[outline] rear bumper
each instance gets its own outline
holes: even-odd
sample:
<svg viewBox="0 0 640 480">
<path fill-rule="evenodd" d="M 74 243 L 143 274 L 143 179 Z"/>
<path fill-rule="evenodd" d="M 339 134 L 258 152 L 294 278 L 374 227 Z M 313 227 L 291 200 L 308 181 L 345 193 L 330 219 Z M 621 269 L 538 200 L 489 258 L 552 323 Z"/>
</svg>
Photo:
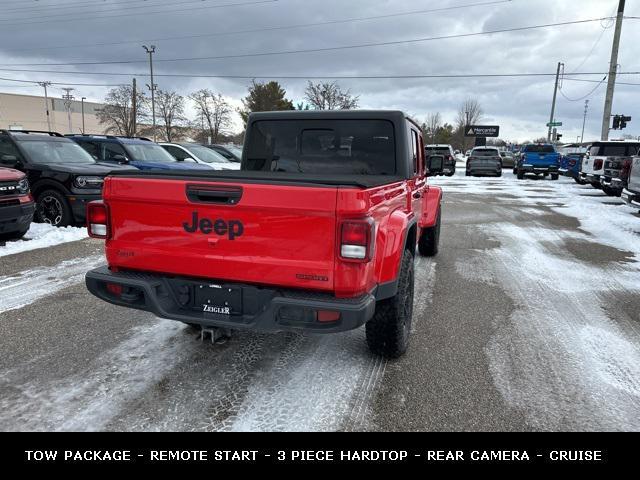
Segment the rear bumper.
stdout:
<svg viewBox="0 0 640 480">
<path fill-rule="evenodd" d="M 635 206 L 640 207 L 640 193 L 636 192 L 633 192 L 626 189 L 623 189 L 622 194 L 621 192 L 621 197 L 627 204 Z"/>
<path fill-rule="evenodd" d="M 613 178 L 605 176 L 600 178 L 600 182 L 603 187 L 607 187 L 613 190 L 617 190 L 622 191 L 626 186 L 626 182 L 625 182 L 619 178 Z"/>
<path fill-rule="evenodd" d="M 539 166 L 531 164 L 522 164 L 517 168 L 525 173 L 548 174 L 559 174 L 559 167 L 556 165 L 543 166 Z"/>
<path fill-rule="evenodd" d="M 318 333 L 333 333 L 356 329 L 371 319 L 375 311 L 376 299 L 372 293 L 351 299 L 338 299 L 328 294 L 263 288 L 239 284 L 226 284 L 212 285 L 208 282 L 179 277 L 168 277 L 152 274 L 132 272 L 112 272 L 104 266 L 88 272 L 85 279 L 87 287 L 92 294 L 105 301 L 117 305 L 151 312 L 160 317 L 204 326 L 234 329 L 245 329 L 268 332 L 289 331 L 306 331 Z M 230 292 L 228 297 L 231 313 L 227 314 L 204 312 L 207 303 L 197 303 L 198 289 L 215 288 L 216 302 L 221 304 L 212 306 L 224 308 L 226 291 Z M 335 321 L 321 322 L 317 320 L 317 310 L 340 313 L 339 319 Z M 121 286 L 123 294 L 118 295 L 107 289 L 108 284 Z"/>
<path fill-rule="evenodd" d="M 27 230 L 33 219 L 35 208 L 35 204 L 31 202 L 16 205 L 6 206 L 0 206 L 0 233 L 10 233 Z"/>
<path fill-rule="evenodd" d="M 497 162 L 492 165 L 485 165 L 472 163 L 468 163 L 466 167 L 466 171 L 470 174 L 475 175 L 497 175 L 501 174 L 502 170 L 502 163 Z"/>
<path fill-rule="evenodd" d="M 581 172 L 580 175 L 580 179 L 588 183 L 600 183 L 600 177 L 602 177 L 598 174 L 587 173 Z"/>
</svg>

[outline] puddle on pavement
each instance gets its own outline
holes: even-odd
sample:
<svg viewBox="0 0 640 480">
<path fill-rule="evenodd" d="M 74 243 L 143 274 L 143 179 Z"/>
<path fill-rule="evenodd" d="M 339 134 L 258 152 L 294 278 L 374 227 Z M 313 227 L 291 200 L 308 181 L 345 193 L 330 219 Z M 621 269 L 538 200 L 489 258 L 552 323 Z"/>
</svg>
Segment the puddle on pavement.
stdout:
<svg viewBox="0 0 640 480">
<path fill-rule="evenodd" d="M 634 253 L 629 251 L 621 250 L 605 245 L 589 241 L 574 239 L 566 239 L 564 242 L 564 248 L 573 256 L 582 261 L 597 265 L 600 265 L 614 262 L 621 263 L 633 263 Z"/>
</svg>

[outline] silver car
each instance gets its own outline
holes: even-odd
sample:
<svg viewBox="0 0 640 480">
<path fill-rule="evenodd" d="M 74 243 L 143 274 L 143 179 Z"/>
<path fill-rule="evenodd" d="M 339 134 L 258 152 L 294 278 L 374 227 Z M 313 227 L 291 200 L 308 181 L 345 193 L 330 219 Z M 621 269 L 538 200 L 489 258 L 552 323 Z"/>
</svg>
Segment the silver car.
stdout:
<svg viewBox="0 0 640 480">
<path fill-rule="evenodd" d="M 467 160 L 466 169 L 466 176 L 487 175 L 501 177 L 502 175 L 502 159 L 497 148 L 487 147 L 476 147 L 471 152 Z"/>
<path fill-rule="evenodd" d="M 506 151 L 500 151 L 500 156 L 502 159 L 502 164 L 503 168 L 514 168 L 515 166 L 515 159 L 514 155 L 510 152 Z"/>
</svg>

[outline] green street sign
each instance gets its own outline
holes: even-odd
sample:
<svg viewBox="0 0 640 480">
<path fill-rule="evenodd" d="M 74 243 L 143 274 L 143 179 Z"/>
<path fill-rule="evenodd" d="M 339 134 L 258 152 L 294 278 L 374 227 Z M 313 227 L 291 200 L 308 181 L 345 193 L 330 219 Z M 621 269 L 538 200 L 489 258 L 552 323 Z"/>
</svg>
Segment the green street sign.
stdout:
<svg viewBox="0 0 640 480">
<path fill-rule="evenodd" d="M 561 122 L 550 122 L 545 125 L 548 127 L 558 127 L 563 125 L 563 123 Z"/>
</svg>

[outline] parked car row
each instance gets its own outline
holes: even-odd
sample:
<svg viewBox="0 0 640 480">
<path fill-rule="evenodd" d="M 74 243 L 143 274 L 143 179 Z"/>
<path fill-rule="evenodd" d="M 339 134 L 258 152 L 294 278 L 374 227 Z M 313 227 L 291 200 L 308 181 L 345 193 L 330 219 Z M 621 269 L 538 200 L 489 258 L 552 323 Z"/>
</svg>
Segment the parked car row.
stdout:
<svg viewBox="0 0 640 480">
<path fill-rule="evenodd" d="M 215 150 L 200 145 L 183 143 L 160 145 L 146 138 L 140 137 L 135 138 L 109 135 L 62 135 L 56 132 L 23 130 L 0 130 L 0 236 L 4 238 L 19 238 L 25 234 L 32 220 L 58 226 L 84 224 L 87 203 L 101 198 L 104 179 L 110 172 L 122 170 L 182 170 L 239 169 L 239 163 L 229 160 Z"/>
</svg>

